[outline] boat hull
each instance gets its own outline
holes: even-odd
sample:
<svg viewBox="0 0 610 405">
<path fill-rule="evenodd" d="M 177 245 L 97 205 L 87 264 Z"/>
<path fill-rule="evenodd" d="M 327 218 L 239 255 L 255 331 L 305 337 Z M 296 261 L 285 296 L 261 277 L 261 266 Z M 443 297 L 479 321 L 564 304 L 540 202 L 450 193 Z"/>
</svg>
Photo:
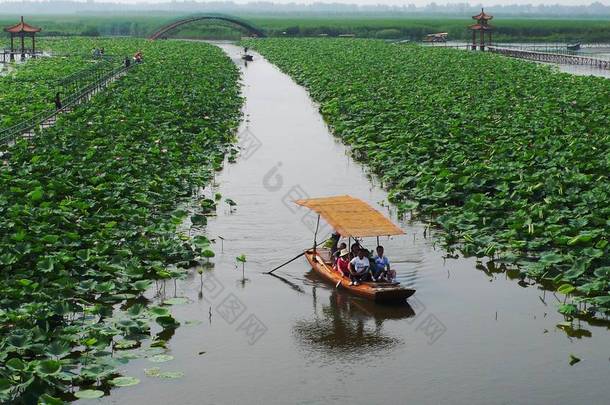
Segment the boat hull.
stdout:
<svg viewBox="0 0 610 405">
<path fill-rule="evenodd" d="M 309 249 L 304 255 L 311 266 L 321 277 L 335 285 L 355 295 L 378 302 L 402 302 L 415 293 L 415 290 L 406 288 L 394 283 L 380 282 L 364 282 L 357 286 L 350 285 L 350 280 L 342 276 L 330 266 L 330 264 L 324 261 L 319 253 Z"/>
</svg>

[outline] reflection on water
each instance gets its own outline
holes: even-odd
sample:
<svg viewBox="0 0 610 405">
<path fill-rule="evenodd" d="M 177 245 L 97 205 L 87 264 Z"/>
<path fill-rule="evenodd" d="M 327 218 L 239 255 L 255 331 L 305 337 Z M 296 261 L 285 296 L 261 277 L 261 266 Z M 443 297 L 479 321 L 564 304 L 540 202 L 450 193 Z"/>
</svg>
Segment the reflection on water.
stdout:
<svg viewBox="0 0 610 405">
<path fill-rule="evenodd" d="M 293 328 L 293 334 L 302 348 L 306 351 L 314 350 L 324 355 L 332 357 L 340 357 L 354 361 L 362 361 L 381 352 L 390 352 L 398 345 L 403 343 L 402 338 L 389 335 L 383 329 L 384 320 L 400 320 L 415 316 L 415 312 L 407 302 L 401 305 L 382 305 L 355 297 L 344 291 L 333 289 L 327 299 L 318 297 L 317 288 L 331 288 L 312 270 L 305 275 L 312 283 L 312 315 L 295 321 Z"/>
</svg>

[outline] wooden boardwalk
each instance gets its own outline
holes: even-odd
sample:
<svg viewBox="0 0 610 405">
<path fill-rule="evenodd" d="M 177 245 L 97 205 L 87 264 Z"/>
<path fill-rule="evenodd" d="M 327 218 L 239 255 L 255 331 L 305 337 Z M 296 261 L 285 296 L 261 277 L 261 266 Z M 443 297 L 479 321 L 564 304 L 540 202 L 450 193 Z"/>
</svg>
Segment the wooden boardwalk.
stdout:
<svg viewBox="0 0 610 405">
<path fill-rule="evenodd" d="M 69 100 L 65 100 L 62 108 L 43 112 L 29 120 L 20 123 L 12 127 L 0 130 L 0 144 L 14 144 L 15 140 L 20 137 L 30 140 L 43 130 L 54 125 L 59 115 L 64 113 L 71 112 L 76 106 L 86 102 L 113 82 L 126 75 L 130 69 L 138 64 L 133 64 L 129 67 L 122 67 L 115 70 L 85 87 L 77 96 Z"/>
<path fill-rule="evenodd" d="M 576 55 L 547 52 L 543 52 L 532 50 L 517 49 L 494 46 L 488 46 L 486 51 L 506 56 L 548 63 L 587 66 L 606 70 L 610 70 L 610 60 L 606 60 L 587 56 Z"/>
</svg>

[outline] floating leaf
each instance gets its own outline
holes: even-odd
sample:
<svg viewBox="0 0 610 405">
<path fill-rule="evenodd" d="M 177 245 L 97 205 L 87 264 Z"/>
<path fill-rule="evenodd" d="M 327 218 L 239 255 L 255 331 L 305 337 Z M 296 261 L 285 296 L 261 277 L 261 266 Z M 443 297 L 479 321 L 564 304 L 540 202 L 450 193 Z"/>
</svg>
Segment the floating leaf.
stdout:
<svg viewBox="0 0 610 405">
<path fill-rule="evenodd" d="M 166 316 L 170 315 L 170 311 L 166 308 L 160 307 L 152 307 L 147 311 L 153 316 Z"/>
<path fill-rule="evenodd" d="M 163 372 L 159 374 L 158 377 L 168 379 L 176 379 L 184 377 L 184 373 L 182 372 Z"/>
<path fill-rule="evenodd" d="M 47 394 L 42 394 L 38 399 L 38 405 L 63 405 L 66 403 L 60 399 L 51 396 Z"/>
<path fill-rule="evenodd" d="M 188 303 L 189 302 L 188 298 L 182 297 L 175 297 L 163 301 L 163 304 L 166 305 L 183 305 Z"/>
<path fill-rule="evenodd" d="M 138 378 L 126 376 L 121 376 L 123 377 L 117 377 L 109 381 L 112 385 L 119 387 L 126 387 L 136 385 L 140 383 L 140 381 Z"/>
<path fill-rule="evenodd" d="M 75 396 L 80 399 L 96 399 L 102 397 L 104 394 L 104 392 L 99 390 L 85 389 L 86 390 L 81 390 L 74 393 Z"/>
<path fill-rule="evenodd" d="M 170 361 L 174 359 L 174 357 L 170 355 L 162 354 L 157 355 L 153 356 L 147 359 L 150 361 L 156 363 L 160 363 Z"/>
<path fill-rule="evenodd" d="M 122 340 L 116 341 L 114 345 L 115 349 L 123 350 L 124 349 L 130 349 L 135 347 L 139 345 L 139 342 L 133 340 L 128 340 L 126 339 Z"/>
<path fill-rule="evenodd" d="M 160 368 L 156 367 L 152 367 L 154 368 L 150 368 L 144 369 L 145 375 L 151 377 L 158 377 L 161 372 Z"/>
<path fill-rule="evenodd" d="M 165 352 L 165 350 L 161 348 L 155 347 L 150 347 L 145 349 L 144 348 L 143 352 L 145 355 L 149 357 L 160 354 L 164 354 Z"/>
</svg>

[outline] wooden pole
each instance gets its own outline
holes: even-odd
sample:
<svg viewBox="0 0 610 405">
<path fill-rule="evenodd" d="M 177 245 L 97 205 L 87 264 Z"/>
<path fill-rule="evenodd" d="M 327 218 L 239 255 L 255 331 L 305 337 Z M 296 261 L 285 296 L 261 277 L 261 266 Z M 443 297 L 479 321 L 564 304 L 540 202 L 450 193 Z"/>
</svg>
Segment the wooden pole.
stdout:
<svg viewBox="0 0 610 405">
<path fill-rule="evenodd" d="M 15 34 L 11 33 L 11 43 L 10 60 L 13 61 L 14 61 L 14 35 Z"/>
<path fill-rule="evenodd" d="M 318 214 L 317 219 L 316 227 L 314 235 L 313 248 L 314 254 L 316 253 L 317 241 L 317 235 L 319 227 L 320 217 Z"/>
</svg>

